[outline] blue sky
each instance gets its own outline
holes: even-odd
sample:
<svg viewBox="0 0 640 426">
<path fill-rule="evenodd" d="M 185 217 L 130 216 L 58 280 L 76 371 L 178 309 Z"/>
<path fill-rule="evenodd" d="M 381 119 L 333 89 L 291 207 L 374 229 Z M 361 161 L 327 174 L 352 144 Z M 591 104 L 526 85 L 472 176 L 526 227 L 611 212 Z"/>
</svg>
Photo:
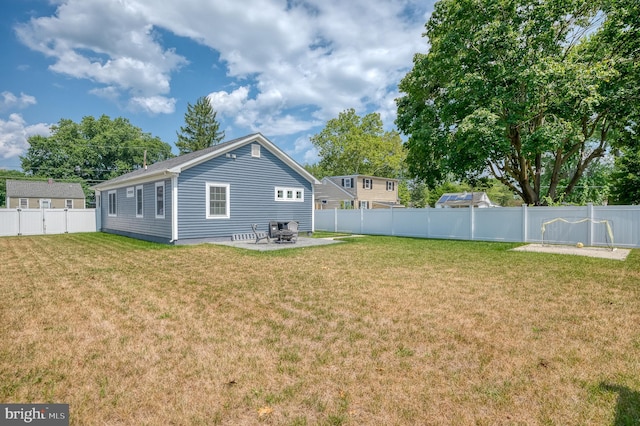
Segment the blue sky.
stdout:
<svg viewBox="0 0 640 426">
<path fill-rule="evenodd" d="M 361 115 L 379 111 L 387 129 L 394 129 L 396 86 L 411 67 L 414 53 L 427 51 L 428 45 L 421 33 L 434 5 L 432 0 L 190 0 L 170 1 L 138 0 L 8 0 L 0 5 L 0 46 L 4 56 L 0 70 L 0 168 L 20 170 L 20 157 L 28 148 L 28 137 L 37 134 L 48 135 L 49 127 L 63 118 L 78 122 L 85 116 L 125 117 L 136 126 L 173 146 L 189 102 L 193 105 L 199 96 L 208 96 L 228 139 L 259 131 L 301 164 L 317 162 L 317 154 L 308 139 L 321 130 L 327 121 L 350 107 Z"/>
</svg>

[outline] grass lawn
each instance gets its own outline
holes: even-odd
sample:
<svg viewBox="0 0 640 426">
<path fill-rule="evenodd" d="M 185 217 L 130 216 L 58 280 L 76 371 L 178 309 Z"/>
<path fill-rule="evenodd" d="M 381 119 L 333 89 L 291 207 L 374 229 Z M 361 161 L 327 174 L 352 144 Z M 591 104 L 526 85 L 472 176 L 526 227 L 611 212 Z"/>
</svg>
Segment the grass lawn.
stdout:
<svg viewBox="0 0 640 426">
<path fill-rule="evenodd" d="M 70 404 L 71 425 L 146 424 L 411 425 L 415 424 L 498 425 L 640 425 L 640 250 L 633 250 L 626 261 L 508 251 L 515 244 L 428 240 L 386 237 L 364 237 L 329 246 L 255 253 L 224 246 L 206 245 L 179 247 L 163 246 L 105 234 L 72 234 L 68 235 L 0 238 L 0 402 L 57 402 Z"/>
</svg>

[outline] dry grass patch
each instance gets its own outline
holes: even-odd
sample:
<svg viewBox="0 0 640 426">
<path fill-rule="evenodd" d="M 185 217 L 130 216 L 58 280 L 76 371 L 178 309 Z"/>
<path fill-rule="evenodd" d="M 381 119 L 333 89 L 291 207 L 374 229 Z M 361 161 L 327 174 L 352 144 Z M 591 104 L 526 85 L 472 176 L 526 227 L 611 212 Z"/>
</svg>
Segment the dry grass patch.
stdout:
<svg viewBox="0 0 640 426">
<path fill-rule="evenodd" d="M 162 246 L 104 234 L 1 238 L 2 268 L 0 275 L 0 402 L 69 402 L 72 424 L 425 424 L 630 425 L 640 423 L 640 251 L 634 250 L 625 262 L 507 251 L 515 245 L 375 237 L 362 238 L 331 246 L 259 253 L 212 245 L 185 247 Z"/>
</svg>

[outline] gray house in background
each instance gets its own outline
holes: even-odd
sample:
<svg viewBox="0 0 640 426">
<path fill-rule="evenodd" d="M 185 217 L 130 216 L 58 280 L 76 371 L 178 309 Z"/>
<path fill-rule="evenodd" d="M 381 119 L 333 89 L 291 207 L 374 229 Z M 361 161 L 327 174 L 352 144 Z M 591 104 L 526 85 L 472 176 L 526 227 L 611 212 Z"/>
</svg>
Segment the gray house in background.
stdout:
<svg viewBox="0 0 640 426">
<path fill-rule="evenodd" d="M 256 223 L 259 230 L 267 231 L 269 221 L 299 221 L 299 231 L 313 231 L 313 184 L 319 182 L 301 166 L 260 133 L 250 135 L 150 165 L 94 186 L 98 229 L 103 231 L 151 241 L 174 244 L 195 243 L 213 239 L 228 239 L 234 234 L 251 232 L 251 224 Z"/>
<path fill-rule="evenodd" d="M 75 183 L 55 182 L 50 179 L 46 181 L 20 180 L 6 180 L 6 207 L 13 209 L 19 208 L 24 209 L 52 208 L 59 209 L 83 209 L 86 207 L 85 200 L 85 195 L 80 183 Z"/>
</svg>

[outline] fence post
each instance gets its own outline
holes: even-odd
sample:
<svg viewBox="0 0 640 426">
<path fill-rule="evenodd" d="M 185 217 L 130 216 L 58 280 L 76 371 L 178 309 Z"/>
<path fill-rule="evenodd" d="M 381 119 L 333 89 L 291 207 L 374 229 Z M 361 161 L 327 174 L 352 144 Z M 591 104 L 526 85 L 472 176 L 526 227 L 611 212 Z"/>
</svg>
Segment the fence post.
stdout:
<svg viewBox="0 0 640 426">
<path fill-rule="evenodd" d="M 527 242 L 528 240 L 528 218 L 527 205 L 522 203 L 522 242 Z"/>
<path fill-rule="evenodd" d="M 360 208 L 360 229 L 359 233 L 361 234 L 363 233 L 364 213 L 365 208 Z"/>
<path fill-rule="evenodd" d="M 22 209 L 18 208 L 20 209 L 17 209 L 18 215 L 18 234 L 16 235 L 22 235 L 21 228 L 21 217 Z"/>
<path fill-rule="evenodd" d="M 593 246 L 593 240 L 594 212 L 593 203 L 587 203 L 587 217 L 590 219 L 589 222 L 587 230 L 587 236 L 586 240 L 587 246 Z"/>
<path fill-rule="evenodd" d="M 470 231 L 470 240 L 474 240 L 475 234 L 475 214 L 473 205 L 470 205 L 469 208 Z"/>
<path fill-rule="evenodd" d="M 391 206 L 391 235 L 394 236 L 395 236 L 395 229 L 394 212 L 394 208 L 395 207 Z"/>
<path fill-rule="evenodd" d="M 431 237 L 430 228 L 430 206 L 427 205 L 425 208 L 426 213 L 427 231 L 427 238 L 429 238 Z"/>
<path fill-rule="evenodd" d="M 338 217 L 337 208 L 334 208 L 334 232 L 338 232 Z"/>
</svg>

